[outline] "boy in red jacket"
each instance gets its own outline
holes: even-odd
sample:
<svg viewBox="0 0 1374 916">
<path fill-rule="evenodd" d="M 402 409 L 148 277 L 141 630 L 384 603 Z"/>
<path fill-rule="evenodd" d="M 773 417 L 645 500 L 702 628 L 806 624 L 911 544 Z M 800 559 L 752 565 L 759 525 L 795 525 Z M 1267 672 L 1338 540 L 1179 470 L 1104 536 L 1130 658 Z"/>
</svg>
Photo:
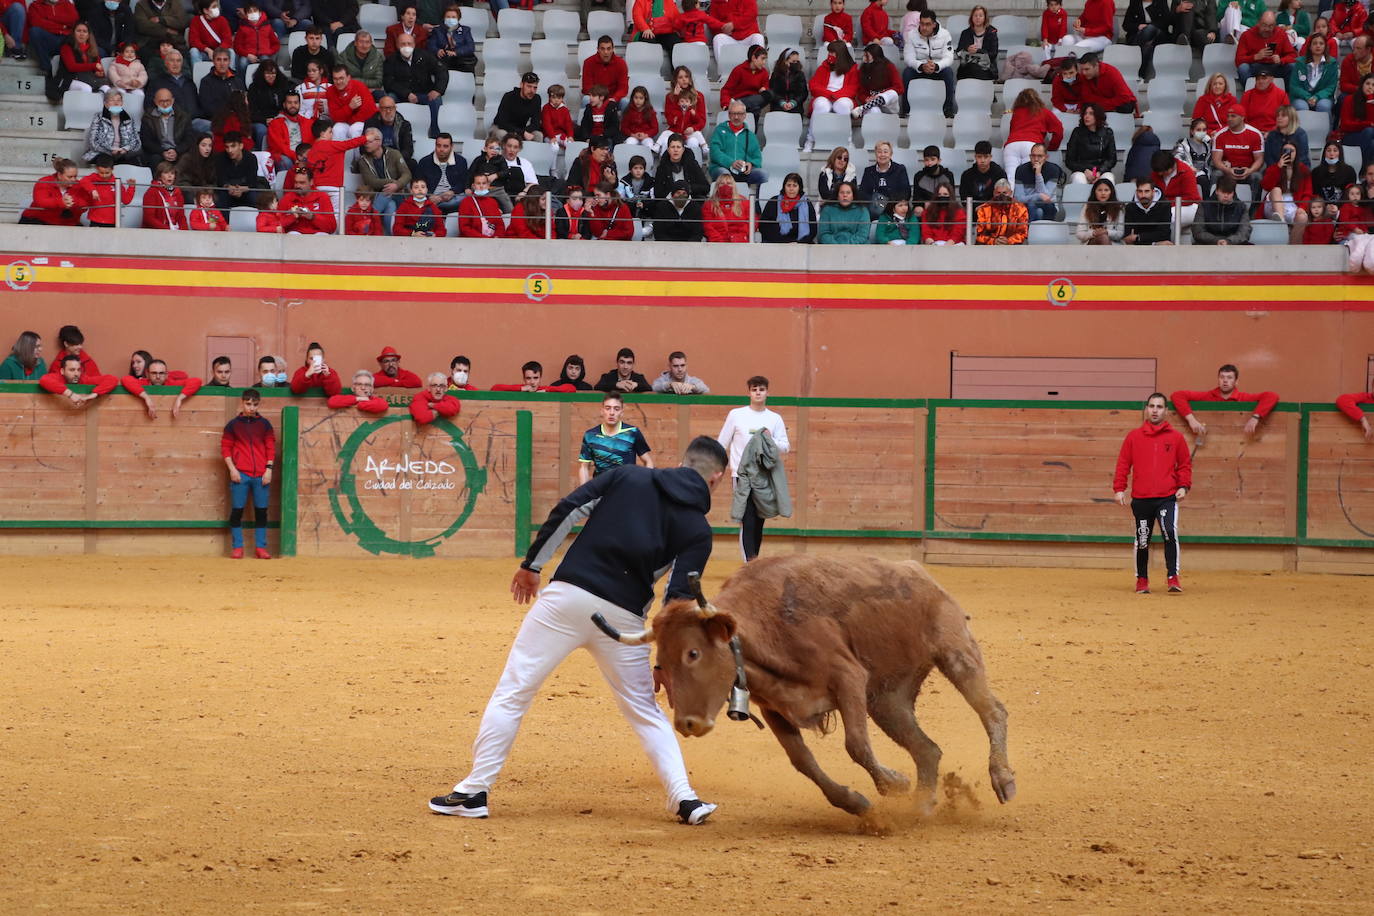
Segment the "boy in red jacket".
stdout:
<svg viewBox="0 0 1374 916">
<path fill-rule="evenodd" d="M 382 236 L 386 234 L 381 216 L 373 207 L 374 193 L 360 188 L 355 194 L 357 199 L 347 212 L 345 220 L 345 235 L 368 236 Z"/>
<path fill-rule="evenodd" d="M 227 223 L 222 213 L 215 205 L 215 192 L 210 189 L 199 189 L 196 193 L 196 208 L 192 210 L 189 219 L 190 229 L 194 231 L 227 231 Z"/>
<path fill-rule="evenodd" d="M 402 201 L 396 208 L 393 216 L 392 235 L 431 238 L 441 238 L 446 236 L 445 216 L 428 196 L 428 188 L 426 180 L 422 178 L 414 178 L 410 185 L 411 196 Z"/>
<path fill-rule="evenodd" d="M 1236 387 L 1239 374 L 1238 368 L 1232 364 L 1224 364 L 1218 371 L 1218 386 L 1210 391 L 1195 391 L 1181 390 L 1173 392 L 1171 398 L 1174 408 L 1187 423 L 1196 436 L 1204 436 L 1207 428 L 1195 418 L 1190 401 L 1217 401 L 1257 402 L 1256 410 L 1244 427 L 1245 436 L 1251 436 L 1256 432 L 1259 423 L 1267 417 L 1277 404 L 1279 397 L 1277 393 L 1270 391 L 1251 393 L 1239 391 Z"/>
<path fill-rule="evenodd" d="M 282 234 L 286 232 L 285 223 L 282 212 L 280 212 L 280 197 L 273 191 L 268 198 L 266 205 L 256 216 L 255 229 L 257 233 Z"/>
<path fill-rule="evenodd" d="M 232 557 L 237 560 L 244 556 L 242 519 L 248 496 L 251 492 L 255 509 L 255 556 L 260 559 L 271 559 L 267 549 L 266 529 L 269 489 L 273 473 L 275 450 L 275 437 L 271 423 L 257 413 L 261 396 L 256 389 L 250 388 L 243 392 L 239 415 L 227 424 L 222 434 L 221 451 L 230 479 L 231 511 L 229 521 L 231 536 Z"/>
<path fill-rule="evenodd" d="M 565 103 L 566 89 L 562 84 L 554 84 L 547 89 L 548 101 L 541 110 L 541 120 L 545 139 L 553 148 L 555 157 L 567 147 L 567 143 L 574 139 L 575 130 L 570 110 Z"/>
<path fill-rule="evenodd" d="M 1177 501 L 1184 499 L 1191 487 L 1191 459 L 1186 439 L 1166 422 L 1167 400 L 1162 393 L 1154 392 L 1145 403 L 1146 422 L 1126 436 L 1120 451 L 1113 481 L 1114 498 L 1125 507 L 1127 475 L 1131 476 L 1131 507 L 1135 522 L 1136 594 L 1148 594 L 1149 545 L 1155 520 L 1158 519 L 1164 546 L 1169 593 L 1182 593 L 1179 575 L 1179 551 L 1177 539 Z"/>
<path fill-rule="evenodd" d="M 118 192 L 122 205 L 133 203 L 136 181 L 122 181 L 114 176 L 114 161 L 112 156 L 102 153 L 96 157 L 93 163 L 95 170 L 80 180 L 75 187 L 86 197 L 88 221 L 92 227 L 113 228 L 116 224 L 115 199 Z"/>
<path fill-rule="evenodd" d="M 1046 9 L 1042 12 L 1040 34 L 1045 60 L 1053 57 L 1057 46 L 1066 36 L 1068 32 L 1068 25 L 1067 12 L 1064 10 L 1062 0 L 1046 0 Z"/>
<path fill-rule="evenodd" d="M 257 4 L 250 1 L 241 8 L 242 18 L 234 37 L 233 48 L 237 56 L 236 67 L 245 68 L 250 64 L 258 63 L 263 59 L 274 57 L 279 51 L 281 47 L 280 41 L 268 17 L 263 14 Z"/>
<path fill-rule="evenodd" d="M 409 410 L 416 423 L 423 425 L 433 422 L 438 416 L 449 418 L 457 417 L 461 409 L 461 403 L 456 397 L 448 393 L 448 379 L 441 371 L 429 374 L 425 389 L 417 393 L 412 399 Z"/>
</svg>

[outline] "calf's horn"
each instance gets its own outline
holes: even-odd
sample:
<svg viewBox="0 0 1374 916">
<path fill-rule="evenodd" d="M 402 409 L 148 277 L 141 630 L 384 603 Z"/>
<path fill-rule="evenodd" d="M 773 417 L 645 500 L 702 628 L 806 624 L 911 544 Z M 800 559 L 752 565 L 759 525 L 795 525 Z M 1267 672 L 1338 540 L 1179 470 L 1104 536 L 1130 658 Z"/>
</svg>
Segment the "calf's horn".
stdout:
<svg viewBox="0 0 1374 916">
<path fill-rule="evenodd" d="M 706 598 L 702 589 L 700 580 L 701 576 L 699 572 L 694 571 L 687 574 L 688 584 L 697 603 L 700 615 L 705 619 L 715 615 L 716 609 Z"/>
<path fill-rule="evenodd" d="M 595 626 L 612 639 L 627 645 L 642 645 L 652 642 L 654 638 L 653 628 L 647 628 L 637 633 L 627 633 L 623 634 L 617 629 L 606 621 L 603 615 L 599 613 L 595 613 L 590 617 Z"/>
</svg>

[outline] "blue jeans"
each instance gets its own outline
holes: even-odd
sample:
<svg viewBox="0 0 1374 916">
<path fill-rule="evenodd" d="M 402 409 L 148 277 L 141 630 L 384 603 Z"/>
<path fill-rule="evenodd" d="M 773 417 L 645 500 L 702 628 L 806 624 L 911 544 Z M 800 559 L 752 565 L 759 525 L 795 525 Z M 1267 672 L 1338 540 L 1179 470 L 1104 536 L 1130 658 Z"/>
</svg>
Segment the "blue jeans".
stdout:
<svg viewBox="0 0 1374 916">
<path fill-rule="evenodd" d="M 26 10 L 23 3 L 15 3 L 6 8 L 3 14 L 3 25 L 5 31 L 13 41 L 14 46 L 18 47 L 22 41 L 26 16 Z"/>
<path fill-rule="evenodd" d="M 266 521 L 269 493 L 268 485 L 264 483 L 261 476 L 251 476 L 240 472 L 240 483 L 230 483 L 231 507 L 230 525 L 231 529 L 231 544 L 236 549 L 243 547 L 242 515 L 251 491 L 255 512 L 255 546 L 259 548 L 267 548 Z"/>
<path fill-rule="evenodd" d="M 1287 64 L 1279 65 L 1269 64 L 1261 65 L 1250 63 L 1245 63 L 1237 66 L 1237 75 L 1238 85 L 1243 87 L 1261 66 L 1266 66 L 1273 74 L 1276 82 L 1282 81 L 1281 85 L 1285 85 L 1291 71 L 1291 65 Z"/>
<path fill-rule="evenodd" d="M 265 123 L 255 122 L 251 125 L 254 142 L 254 150 L 262 150 L 266 149 L 265 141 L 267 132 L 267 126 Z"/>
<path fill-rule="evenodd" d="M 1313 110 L 1323 112 L 1328 112 L 1332 111 L 1333 103 L 1331 99 L 1320 99 L 1316 100 L 1315 107 L 1311 106 L 1305 99 L 1295 98 L 1291 101 L 1295 109 L 1300 111 L 1305 110 Z"/>
<path fill-rule="evenodd" d="M 737 182 L 744 182 L 751 186 L 760 186 L 768 180 L 768 174 L 763 170 L 755 167 L 746 175 L 730 172 Z M 712 180 L 730 170 L 719 167 L 713 166 L 708 169 Z"/>
<path fill-rule="evenodd" d="M 1025 202 L 1030 220 L 1054 220 L 1057 214 L 1057 208 L 1054 202 L 1035 200 Z"/>
<path fill-rule="evenodd" d="M 405 199 L 401 196 L 378 193 L 373 199 L 373 208 L 382 218 L 384 229 L 387 235 L 391 234 L 395 211 L 401 199 Z"/>
<path fill-rule="evenodd" d="M 38 27 L 29 27 L 29 42 L 38 60 L 40 68 L 46 73 L 51 72 L 51 58 L 57 54 L 62 43 L 67 40 L 64 36 L 56 35 Z"/>
<path fill-rule="evenodd" d="M 902 74 L 903 82 L 903 92 L 901 102 L 902 113 L 906 115 L 908 106 L 906 88 L 915 79 L 923 79 L 942 80 L 945 85 L 945 93 L 944 112 L 947 117 L 952 117 L 957 110 L 955 102 L 956 74 L 953 68 L 949 68 L 931 73 L 925 73 L 909 67 L 905 67 Z"/>
<path fill-rule="evenodd" d="M 1370 163 L 1374 163 L 1374 127 L 1367 127 L 1358 131 L 1345 134 L 1343 142 L 1347 144 L 1358 144 L 1362 152 L 1362 160 L 1359 171 L 1361 175 Z"/>
<path fill-rule="evenodd" d="M 492 20 L 496 19 L 500 11 L 510 7 L 510 0 L 489 0 L 488 4 Z"/>
</svg>

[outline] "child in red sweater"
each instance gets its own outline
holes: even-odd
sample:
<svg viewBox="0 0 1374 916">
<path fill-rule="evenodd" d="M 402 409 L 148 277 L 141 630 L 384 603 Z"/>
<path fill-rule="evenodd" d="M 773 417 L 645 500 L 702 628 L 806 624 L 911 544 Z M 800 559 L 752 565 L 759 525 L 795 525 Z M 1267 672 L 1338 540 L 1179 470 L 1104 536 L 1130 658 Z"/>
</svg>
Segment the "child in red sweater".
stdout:
<svg viewBox="0 0 1374 916">
<path fill-rule="evenodd" d="M 890 46 L 895 44 L 895 34 L 890 26 L 890 21 L 885 9 L 886 0 L 871 0 L 861 15 L 860 24 L 864 44 L 876 42 Z"/>
<path fill-rule="evenodd" d="M 87 213 L 89 224 L 93 227 L 113 228 L 116 224 L 115 201 L 121 182 L 114 175 L 114 161 L 112 156 L 102 153 L 94 159 L 95 171 L 82 178 L 75 186 L 85 196 L 88 207 Z M 135 181 L 124 181 L 120 196 L 123 206 L 132 203 L 135 192 Z"/>
<path fill-rule="evenodd" d="M 674 23 L 674 29 L 681 37 L 683 43 L 707 43 L 707 27 L 718 33 L 729 33 L 733 31 L 732 23 L 720 21 L 699 9 L 699 0 L 682 0 L 680 13 Z"/>
<path fill-rule="evenodd" d="M 371 191 L 359 189 L 356 193 L 356 200 L 347 212 L 345 220 L 345 234 L 360 236 L 382 236 L 386 234 L 381 216 L 373 207 L 375 194 Z"/>
<path fill-rule="evenodd" d="M 284 234 L 285 228 L 282 215 L 279 211 L 279 197 L 276 193 L 272 193 L 263 209 L 259 211 L 256 220 L 255 231 L 261 233 Z"/>
<path fill-rule="evenodd" d="M 626 144 L 643 146 L 653 153 L 659 152 L 656 140 L 659 133 L 659 123 L 657 115 L 650 103 L 647 89 L 642 86 L 635 86 L 631 93 L 629 102 L 621 118 L 620 129 Z"/>
<path fill-rule="evenodd" d="M 821 41 L 822 45 L 827 44 L 831 41 L 838 40 L 848 45 L 854 45 L 855 31 L 852 17 L 845 12 L 845 0 L 829 0 L 830 13 L 826 15 L 822 21 L 822 32 Z"/>
<path fill-rule="evenodd" d="M 1330 204 L 1320 199 L 1310 200 L 1308 205 L 1309 221 L 1303 231 L 1302 245 L 1333 244 L 1336 225 L 1335 219 L 1339 208 L 1334 204 Z"/>
<path fill-rule="evenodd" d="M 190 229 L 196 231 L 227 231 L 227 223 L 222 213 L 215 205 L 215 192 L 210 189 L 199 189 L 196 193 L 196 207 L 191 213 L 189 221 Z"/>
<path fill-rule="evenodd" d="M 1049 59 L 1055 56 L 1056 47 L 1066 36 L 1068 32 L 1068 19 L 1061 0 L 1046 0 L 1046 8 L 1042 14 L 1040 35 L 1045 59 Z"/>
<path fill-rule="evenodd" d="M 186 35 L 192 62 L 210 61 L 214 50 L 222 48 L 230 49 L 233 41 L 233 30 L 227 18 L 221 14 L 219 0 L 201 0 L 196 4 L 198 13 L 191 21 Z"/>
<path fill-rule="evenodd" d="M 546 140 L 553 146 L 555 155 L 565 150 L 568 142 L 574 139 L 575 131 L 571 113 L 565 102 L 566 90 L 560 83 L 550 86 L 547 93 L 549 101 L 542 107 L 541 116 L 543 131 Z"/>
</svg>

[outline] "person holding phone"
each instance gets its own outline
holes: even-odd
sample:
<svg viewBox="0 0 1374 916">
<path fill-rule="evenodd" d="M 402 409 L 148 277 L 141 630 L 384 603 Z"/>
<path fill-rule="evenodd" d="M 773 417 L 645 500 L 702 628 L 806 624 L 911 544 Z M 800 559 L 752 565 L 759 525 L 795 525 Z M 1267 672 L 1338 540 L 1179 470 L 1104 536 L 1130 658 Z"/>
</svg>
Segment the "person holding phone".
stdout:
<svg viewBox="0 0 1374 916">
<path fill-rule="evenodd" d="M 1260 17 L 1257 25 L 1243 34 L 1237 42 L 1235 56 L 1238 81 L 1242 86 L 1262 68 L 1266 68 L 1278 79 L 1286 81 L 1297 58 L 1297 51 L 1290 41 L 1287 31 L 1278 28 L 1275 13 L 1266 11 Z"/>
<path fill-rule="evenodd" d="M 340 395 L 342 388 L 341 379 L 336 371 L 326 364 L 324 348 L 317 342 L 311 342 L 308 346 L 304 365 L 297 369 L 291 380 L 290 387 L 293 394 L 300 395 L 317 388 L 321 389 L 326 396 Z"/>
</svg>

